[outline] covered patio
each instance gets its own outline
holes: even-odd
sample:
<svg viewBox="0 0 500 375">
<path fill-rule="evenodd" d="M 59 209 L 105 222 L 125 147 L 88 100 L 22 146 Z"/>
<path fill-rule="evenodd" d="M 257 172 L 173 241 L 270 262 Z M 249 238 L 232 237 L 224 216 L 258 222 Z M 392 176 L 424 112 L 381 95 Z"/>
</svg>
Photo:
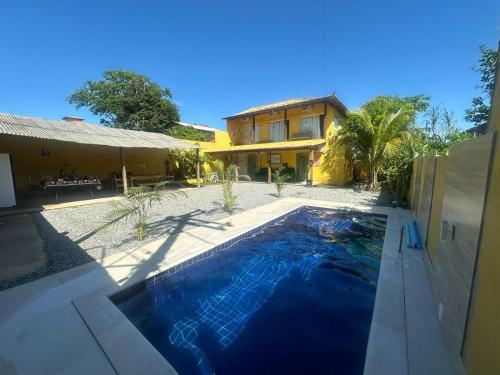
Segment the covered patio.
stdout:
<svg viewBox="0 0 500 375">
<path fill-rule="evenodd" d="M 50 120 L 0 113 L 0 155 L 4 155 L 1 173 L 6 175 L 0 183 L 3 192 L 12 192 L 14 199 L 1 203 L 0 207 L 15 207 L 19 209 L 31 209 L 47 205 L 92 199 L 109 198 L 127 192 L 129 186 L 149 185 L 172 178 L 175 167 L 169 156 L 172 149 L 196 149 L 198 146 L 162 134 L 111 128 L 90 124 L 78 118 L 66 117 L 62 120 Z"/>
<path fill-rule="evenodd" d="M 315 164 L 319 159 L 326 141 L 321 139 L 307 140 L 251 144 L 232 146 L 216 149 L 204 150 L 204 152 L 211 154 L 214 158 L 222 160 L 228 164 L 234 164 L 238 165 L 240 174 L 248 175 L 253 181 L 266 168 L 265 174 L 263 176 L 268 183 L 272 183 L 272 171 L 280 167 L 289 168 L 294 170 L 294 175 L 290 182 L 314 181 L 314 173 L 320 173 L 319 169 L 315 168 Z"/>
</svg>

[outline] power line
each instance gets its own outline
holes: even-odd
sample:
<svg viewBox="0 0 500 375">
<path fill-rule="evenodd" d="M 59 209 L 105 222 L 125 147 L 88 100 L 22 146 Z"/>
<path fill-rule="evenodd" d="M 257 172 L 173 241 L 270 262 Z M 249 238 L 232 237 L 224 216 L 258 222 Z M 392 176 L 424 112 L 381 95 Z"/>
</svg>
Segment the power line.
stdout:
<svg viewBox="0 0 500 375">
<path fill-rule="evenodd" d="M 323 87 L 325 94 L 327 90 L 327 51 L 326 42 L 327 34 L 326 36 L 327 31 L 326 30 L 327 0 L 323 0 Z"/>
</svg>

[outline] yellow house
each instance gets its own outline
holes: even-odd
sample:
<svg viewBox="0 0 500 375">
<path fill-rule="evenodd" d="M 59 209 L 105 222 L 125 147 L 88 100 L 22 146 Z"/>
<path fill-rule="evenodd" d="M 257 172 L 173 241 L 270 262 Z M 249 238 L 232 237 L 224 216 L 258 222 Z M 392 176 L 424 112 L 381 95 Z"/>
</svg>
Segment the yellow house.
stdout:
<svg viewBox="0 0 500 375">
<path fill-rule="evenodd" d="M 211 154 L 213 158 L 238 165 L 240 174 L 248 175 L 252 180 L 261 179 L 271 182 L 271 170 L 281 167 L 293 168 L 293 178 L 297 183 L 308 180 L 315 184 L 344 184 L 352 179 L 352 169 L 347 160 L 340 154 L 334 162 L 325 158 L 328 145 L 327 140 L 331 138 L 347 114 L 347 107 L 334 95 L 320 97 L 291 99 L 275 103 L 250 108 L 231 116 L 226 117 L 230 145 L 207 148 L 202 145 L 203 151 Z"/>
</svg>

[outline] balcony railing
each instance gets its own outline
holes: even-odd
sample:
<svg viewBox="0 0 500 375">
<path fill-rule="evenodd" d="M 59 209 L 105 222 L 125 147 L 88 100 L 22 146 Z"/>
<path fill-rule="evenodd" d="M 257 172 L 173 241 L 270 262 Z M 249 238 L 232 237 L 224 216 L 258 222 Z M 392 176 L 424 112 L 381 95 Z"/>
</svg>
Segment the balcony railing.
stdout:
<svg viewBox="0 0 500 375">
<path fill-rule="evenodd" d="M 290 135 L 290 140 L 306 140 L 313 139 L 313 133 L 311 132 L 297 132 L 299 133 L 294 133 Z"/>
<path fill-rule="evenodd" d="M 262 139 L 257 142 L 253 141 L 249 142 L 241 141 L 233 142 L 233 145 L 238 146 L 236 145 L 258 144 L 266 143 L 283 142 L 289 141 L 308 140 L 315 139 L 312 132 L 296 132 L 298 133 L 294 133 L 290 134 L 290 138 L 286 140 L 286 138 L 281 141 L 274 141 L 270 139 Z"/>
</svg>

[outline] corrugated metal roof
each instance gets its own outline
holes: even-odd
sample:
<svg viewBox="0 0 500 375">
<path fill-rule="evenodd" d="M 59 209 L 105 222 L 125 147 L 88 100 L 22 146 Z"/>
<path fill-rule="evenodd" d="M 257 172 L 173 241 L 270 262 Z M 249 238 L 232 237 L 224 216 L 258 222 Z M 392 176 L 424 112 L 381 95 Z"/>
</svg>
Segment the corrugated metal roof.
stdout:
<svg viewBox="0 0 500 375">
<path fill-rule="evenodd" d="M 343 103 L 334 95 L 327 96 L 320 97 L 300 98 L 295 98 L 282 101 L 259 106 L 252 107 L 243 111 L 239 112 L 234 115 L 228 116 L 223 119 L 228 119 L 257 114 L 264 113 L 268 111 L 277 110 L 304 105 L 320 103 L 324 102 L 328 102 L 334 105 L 341 110 L 344 114 L 347 113 L 347 109 Z"/>
<path fill-rule="evenodd" d="M 309 148 L 322 145 L 326 143 L 326 141 L 321 139 L 317 139 L 313 140 L 306 140 L 294 141 L 276 142 L 233 146 L 229 146 L 221 148 L 211 149 L 204 149 L 203 151 L 206 153 L 223 153 L 232 152 L 255 151 L 290 150 Z"/>
<path fill-rule="evenodd" d="M 191 127 L 198 130 L 209 132 L 222 131 L 221 129 L 214 128 L 204 125 L 187 123 L 185 122 L 177 122 L 179 125 L 187 127 Z"/>
<path fill-rule="evenodd" d="M 0 113 L 0 134 L 36 138 L 83 144 L 130 148 L 197 148 L 199 147 L 188 142 L 171 137 L 164 134 L 140 131 L 111 128 L 95 125 L 82 121 L 74 121 L 70 122 L 62 120 L 51 120 L 39 118 L 15 115 L 6 113 Z"/>
</svg>

